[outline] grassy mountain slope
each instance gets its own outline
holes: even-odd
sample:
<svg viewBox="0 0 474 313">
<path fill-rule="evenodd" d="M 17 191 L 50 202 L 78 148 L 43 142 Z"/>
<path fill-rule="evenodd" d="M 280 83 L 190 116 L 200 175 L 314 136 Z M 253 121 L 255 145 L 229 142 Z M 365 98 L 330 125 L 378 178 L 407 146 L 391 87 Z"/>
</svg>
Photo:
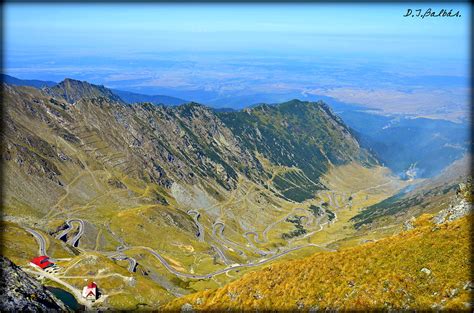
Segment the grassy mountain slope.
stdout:
<svg viewBox="0 0 474 313">
<path fill-rule="evenodd" d="M 259 271 L 247 274 L 243 278 L 216 290 L 209 290 L 175 300 L 164 307 L 165 310 L 178 310 L 190 306 L 197 310 L 304 310 L 339 309 L 352 310 L 372 308 L 381 310 L 442 308 L 460 310 L 468 310 L 467 304 L 470 300 L 470 255 L 469 244 L 472 239 L 470 231 L 471 215 L 450 223 L 434 225 L 426 214 L 415 223 L 415 229 L 380 241 L 342 250 L 334 253 L 317 253 L 305 259 L 278 263 Z"/>
<path fill-rule="evenodd" d="M 85 175 L 104 169 L 104 174 L 111 176 L 110 180 L 117 180 L 116 176 L 125 175 L 145 182 L 159 185 L 169 194 L 172 183 L 198 184 L 213 198 L 219 199 L 226 190 L 235 189 L 239 174 L 258 184 L 263 184 L 272 174 L 264 169 L 258 155 L 262 155 L 273 164 L 295 169 L 275 176 L 271 187 L 292 200 L 300 201 L 314 197 L 316 190 L 325 188 L 317 179 L 327 171 L 329 164 L 340 165 L 354 160 L 364 163 L 374 163 L 370 156 L 361 149 L 346 127 L 322 104 L 304 103 L 296 101 L 283 104 L 275 108 L 262 106 L 254 109 L 250 113 L 242 112 L 221 113 L 217 115 L 204 106 L 192 103 L 174 108 L 143 104 L 127 105 L 104 87 L 68 79 L 55 86 L 42 91 L 23 87 L 6 87 L 6 155 L 7 167 L 17 165 L 28 173 L 19 181 L 30 182 L 31 188 L 42 187 L 38 179 L 46 180 L 52 195 L 57 194 L 74 178 L 67 173 L 86 171 Z M 29 199 L 23 195 L 17 199 Z M 44 206 L 50 205 L 45 198 Z"/>
</svg>

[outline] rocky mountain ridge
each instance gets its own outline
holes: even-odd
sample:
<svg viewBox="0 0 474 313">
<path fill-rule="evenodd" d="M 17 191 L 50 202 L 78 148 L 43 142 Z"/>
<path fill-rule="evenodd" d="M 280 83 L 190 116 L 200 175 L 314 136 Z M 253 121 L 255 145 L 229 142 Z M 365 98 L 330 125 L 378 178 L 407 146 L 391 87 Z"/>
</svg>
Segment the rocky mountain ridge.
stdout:
<svg viewBox="0 0 474 313">
<path fill-rule="evenodd" d="M 256 153 L 270 160 L 272 164 L 299 169 L 296 174 L 287 174 L 269 188 L 291 200 L 300 201 L 311 198 L 316 190 L 325 188 L 318 180 L 331 164 L 342 164 L 353 161 L 375 164 L 375 159 L 362 149 L 345 125 L 322 103 L 303 102 L 295 100 L 277 107 L 261 106 L 241 112 L 216 113 L 204 106 L 192 103 L 171 108 L 149 104 L 126 104 L 105 87 L 92 85 L 84 82 L 67 79 L 56 86 L 42 90 L 26 87 L 5 86 L 5 147 L 2 158 L 8 163 L 13 160 L 28 179 L 42 177 L 47 179 L 52 188 L 61 189 L 66 183 L 62 170 L 65 166 L 70 172 L 89 166 L 73 155 L 78 149 L 100 167 L 112 168 L 129 176 L 159 185 L 168 191 L 174 182 L 193 185 L 200 184 L 210 196 L 219 198 L 224 191 L 234 189 L 240 175 L 258 184 L 263 184 L 272 175 L 262 165 Z M 297 192 L 288 191 L 287 181 L 297 184 Z M 58 141 L 62 142 L 65 148 L 61 149 Z M 110 160 L 111 155 L 115 156 L 114 161 Z"/>
</svg>

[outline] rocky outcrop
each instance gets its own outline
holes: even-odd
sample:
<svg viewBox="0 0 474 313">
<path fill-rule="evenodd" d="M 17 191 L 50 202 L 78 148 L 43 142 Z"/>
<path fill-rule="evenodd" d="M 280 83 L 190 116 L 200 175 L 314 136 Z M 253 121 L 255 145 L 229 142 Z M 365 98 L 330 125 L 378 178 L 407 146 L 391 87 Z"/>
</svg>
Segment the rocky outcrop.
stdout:
<svg viewBox="0 0 474 313">
<path fill-rule="evenodd" d="M 406 232 L 407 231 L 414 229 L 416 227 L 413 224 L 415 221 L 416 220 L 415 217 L 413 217 L 408 220 L 406 220 L 403 224 L 403 228 Z"/>
<path fill-rule="evenodd" d="M 472 203 L 470 202 L 472 199 L 472 185 L 469 179 L 466 183 L 460 183 L 457 188 L 456 195 L 453 201 L 448 208 L 441 211 L 432 219 L 435 224 L 440 224 L 458 219 L 472 212 Z"/>
<path fill-rule="evenodd" d="M 461 202 L 456 205 L 452 206 L 445 210 L 442 210 L 434 219 L 435 224 L 440 224 L 448 221 L 452 221 L 460 218 L 461 217 L 466 215 L 472 211 L 472 204 L 468 203 L 466 200 L 462 200 Z"/>
<path fill-rule="evenodd" d="M 470 202 L 471 188 L 471 183 L 460 183 L 457 188 L 456 195 L 452 198 L 451 203 L 448 208 L 444 209 L 440 211 L 432 218 L 432 222 L 437 225 L 456 220 L 472 212 L 472 203 Z M 403 224 L 403 228 L 406 232 L 415 228 L 416 219 L 413 215 L 409 220 L 406 220 Z"/>
<path fill-rule="evenodd" d="M 440 211 L 433 219 L 434 224 L 440 224 L 458 219 L 472 212 L 472 204 L 468 202 L 468 201 L 464 199 L 460 199 L 456 204 L 451 204 L 447 209 Z"/>
<path fill-rule="evenodd" d="M 66 312 L 70 311 L 62 302 L 55 297 L 42 285 L 23 271 L 8 259 L 0 255 L 0 263 L 2 274 L 0 288 L 0 311 L 5 312 Z"/>
</svg>

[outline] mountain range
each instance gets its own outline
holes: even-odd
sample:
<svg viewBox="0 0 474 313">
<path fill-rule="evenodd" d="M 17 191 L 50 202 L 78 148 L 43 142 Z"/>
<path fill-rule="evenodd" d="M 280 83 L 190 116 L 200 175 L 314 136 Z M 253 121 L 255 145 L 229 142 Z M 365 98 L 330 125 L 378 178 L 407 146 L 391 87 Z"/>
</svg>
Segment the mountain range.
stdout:
<svg viewBox="0 0 474 313">
<path fill-rule="evenodd" d="M 121 98 L 121 99 L 127 103 L 133 103 L 146 102 L 155 104 L 174 105 L 178 105 L 183 104 L 189 102 L 179 98 L 163 95 L 148 95 L 142 94 L 126 91 L 114 89 L 110 89 L 110 92 Z M 39 88 L 49 87 L 53 87 L 59 84 L 53 81 L 31 80 L 27 80 L 19 79 L 9 75 L 1 74 L 1 81 L 11 85 L 18 86 L 27 86 Z"/>
<path fill-rule="evenodd" d="M 359 244 L 398 234 L 405 220 L 413 216 L 423 219 L 423 213 L 436 213 L 456 195 L 460 184 L 467 179 L 468 158 L 453 164 L 432 180 L 402 179 L 383 166 L 384 160 L 361 128 L 352 128 L 324 102 L 289 101 L 277 104 L 261 104 L 241 110 L 216 110 L 194 102 L 177 105 L 127 102 L 113 90 L 81 81 L 66 79 L 58 84 L 35 87 L 3 83 L 2 167 L 3 171 L 2 241 L 1 248 L 5 256 L 26 269 L 30 260 L 39 253 L 51 256 L 60 268 L 57 276 L 47 276 L 74 294 L 79 294 L 85 280 L 95 280 L 104 296 L 94 305 L 79 297 L 78 301 L 87 306 L 103 309 L 155 309 L 168 302 L 173 310 L 186 308 L 188 299 L 194 305 L 221 310 L 220 306 L 209 305 L 210 288 L 232 300 L 232 286 L 247 284 L 254 270 L 267 270 L 277 259 L 286 265 L 277 270 L 297 278 L 286 261 L 314 255 L 310 261 L 301 261 L 301 280 L 308 284 L 316 278 L 310 270 L 320 257 L 329 272 L 332 264 L 342 264 L 334 273 L 350 267 L 352 263 L 330 263 L 352 253 L 363 269 L 363 259 L 384 255 L 383 242 L 371 250 Z M 249 284 L 251 291 L 242 301 L 270 299 Z M 288 280 L 288 290 L 275 288 L 276 292 L 297 294 L 296 281 Z M 389 244 L 397 251 L 403 251 L 402 241 L 395 241 Z M 354 280 L 357 271 L 340 279 Z M 326 280 L 332 275 L 323 269 L 321 273 Z M 423 247 L 434 243 L 428 239 L 420 243 Z M 450 225 L 445 236 L 455 236 Z M 401 308 L 405 303 L 391 303 L 393 308 Z M 449 283 L 442 279 L 438 292 Z M 331 294 L 344 296 L 348 289 Z M 374 122 L 374 129 L 388 129 Z M 272 309 L 261 305 L 258 301 L 256 309 Z M 172 301 L 190 293 L 197 295 Z M 216 305 L 220 305 L 222 298 L 214 297 Z M 433 252 L 425 249 L 422 259 Z M 423 225 L 422 232 L 427 234 L 429 226 Z M 268 278 L 269 282 L 277 283 L 280 279 Z M 356 246 L 355 250 L 335 251 Z M 356 301 L 370 301 L 363 297 Z"/>
<path fill-rule="evenodd" d="M 194 103 L 173 107 L 158 106 L 149 104 L 127 104 L 107 88 L 73 80 L 67 79 L 57 85 L 40 90 L 23 87 L 7 86 L 5 96 L 7 105 L 5 122 L 7 157 L 22 168 L 23 160 L 31 160 L 27 172 L 33 172 L 47 179 L 40 185 L 47 184 L 58 192 L 67 185 L 67 173 L 86 170 L 88 161 L 82 161 L 79 152 L 88 152 L 84 157 L 97 168 L 113 171 L 169 189 L 173 183 L 201 184 L 210 190 L 218 189 L 229 190 L 234 189 L 240 176 L 261 185 L 290 200 L 305 200 L 324 187 L 318 180 L 330 165 L 341 165 L 355 160 L 367 165 L 378 163 L 368 152 L 361 148 L 347 127 L 331 111 L 324 103 L 312 103 L 295 100 L 276 106 L 261 106 L 240 112 L 230 112 L 216 113 L 204 106 Z M 265 183 L 272 175 L 258 159 L 261 154 L 274 165 L 294 169 L 274 176 L 272 186 Z M 209 194 L 218 199 L 222 192 L 215 190 Z"/>
<path fill-rule="evenodd" d="M 390 116 L 381 114 L 372 110 L 368 112 L 363 106 L 344 103 L 331 97 L 319 96 L 344 122 L 352 131 L 362 146 L 377 156 L 378 160 L 402 178 L 408 178 L 414 176 L 420 178 L 428 178 L 437 175 L 447 166 L 471 149 L 469 132 L 470 128 L 467 123 L 455 123 L 451 121 L 399 115 Z M 124 102 L 131 104 L 144 102 L 172 106 L 188 103 L 190 101 L 163 95 L 147 95 L 120 90 L 106 89 Z M 21 86 L 29 86 L 41 88 L 46 87 L 52 87 L 58 84 L 49 81 L 27 80 L 22 80 L 2 73 L 2 80 L 12 85 Z M 239 109 L 225 108 L 212 108 L 216 112 L 240 111 Z M 241 103 L 238 107 L 251 108 L 259 106 L 265 103 L 245 105 Z"/>
<path fill-rule="evenodd" d="M 49 87 L 55 86 L 57 83 L 52 81 L 34 80 L 29 80 L 19 79 L 15 77 L 1 73 L 1 81 L 8 84 L 12 85 L 21 86 L 29 86 L 38 88 Z"/>
</svg>

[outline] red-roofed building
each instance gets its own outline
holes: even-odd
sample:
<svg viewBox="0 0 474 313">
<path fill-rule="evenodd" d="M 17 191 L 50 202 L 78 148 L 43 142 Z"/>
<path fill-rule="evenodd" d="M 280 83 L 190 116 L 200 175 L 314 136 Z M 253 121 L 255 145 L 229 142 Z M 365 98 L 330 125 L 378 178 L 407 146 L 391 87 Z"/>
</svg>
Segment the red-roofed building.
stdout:
<svg viewBox="0 0 474 313">
<path fill-rule="evenodd" d="M 30 265 L 38 267 L 44 270 L 45 269 L 49 267 L 54 266 L 54 263 L 50 262 L 48 256 L 39 256 L 34 258 L 30 261 Z"/>
<path fill-rule="evenodd" d="M 97 286 L 95 282 L 89 282 L 88 285 L 83 288 L 82 295 L 85 299 L 95 301 L 97 298 Z"/>
</svg>

